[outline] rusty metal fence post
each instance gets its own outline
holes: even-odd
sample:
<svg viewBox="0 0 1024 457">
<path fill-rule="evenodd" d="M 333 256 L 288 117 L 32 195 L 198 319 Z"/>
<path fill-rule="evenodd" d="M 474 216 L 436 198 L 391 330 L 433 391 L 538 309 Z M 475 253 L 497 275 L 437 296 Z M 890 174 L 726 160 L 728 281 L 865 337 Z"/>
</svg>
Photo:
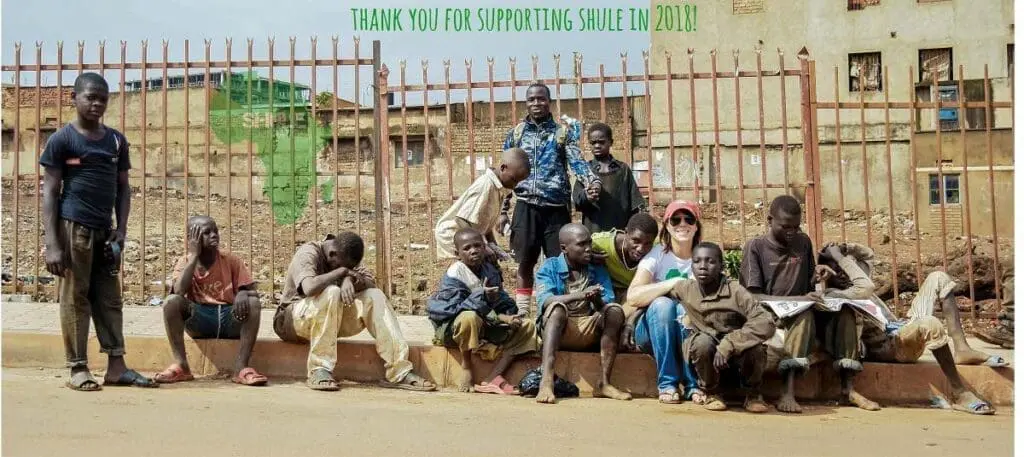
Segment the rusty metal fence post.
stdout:
<svg viewBox="0 0 1024 457">
<path fill-rule="evenodd" d="M 374 40 L 372 46 L 373 72 L 374 82 L 373 86 L 374 96 L 374 142 L 373 147 L 375 156 L 374 167 L 374 184 L 376 264 L 378 286 L 387 293 L 391 292 L 390 264 L 390 187 L 389 176 L 390 138 L 388 132 L 388 68 L 381 64 L 381 49 L 379 40 Z M 361 180 L 361 173 L 357 173 L 357 180 Z"/>
<path fill-rule="evenodd" d="M 805 205 L 806 222 L 809 235 L 815 247 L 822 247 L 822 226 L 819 189 L 820 175 L 818 150 L 816 114 L 817 108 L 816 93 L 814 85 L 815 79 L 813 62 L 809 58 L 809 54 L 804 47 L 798 55 L 800 62 L 801 116 L 802 139 L 804 151 L 805 174 L 806 178 Z"/>
</svg>

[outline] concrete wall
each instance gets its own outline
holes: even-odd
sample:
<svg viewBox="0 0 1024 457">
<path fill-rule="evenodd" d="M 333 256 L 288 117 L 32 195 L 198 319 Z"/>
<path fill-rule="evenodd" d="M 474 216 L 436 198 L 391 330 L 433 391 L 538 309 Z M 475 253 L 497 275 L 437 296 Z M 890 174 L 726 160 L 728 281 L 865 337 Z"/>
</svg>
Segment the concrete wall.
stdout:
<svg viewBox="0 0 1024 457">
<path fill-rule="evenodd" d="M 989 177 L 987 151 L 987 139 L 984 132 L 970 131 L 962 139 L 959 133 L 943 132 L 941 139 L 941 150 L 942 160 L 950 161 L 942 164 L 942 174 L 960 174 L 960 205 L 946 205 L 945 210 L 947 233 L 959 235 L 967 233 L 967 217 L 970 216 L 970 230 L 972 235 L 987 236 L 992 235 L 992 215 L 994 209 L 999 236 L 1012 237 L 1014 224 L 1013 147 L 1013 132 L 1009 129 L 992 131 L 993 171 L 993 190 L 989 191 Z M 941 233 L 942 206 L 929 204 L 929 174 L 938 174 L 939 144 L 933 133 L 915 135 L 915 149 L 917 156 L 917 207 L 922 229 L 931 233 Z M 964 146 L 968 152 L 966 164 L 968 172 L 964 173 Z"/>
</svg>

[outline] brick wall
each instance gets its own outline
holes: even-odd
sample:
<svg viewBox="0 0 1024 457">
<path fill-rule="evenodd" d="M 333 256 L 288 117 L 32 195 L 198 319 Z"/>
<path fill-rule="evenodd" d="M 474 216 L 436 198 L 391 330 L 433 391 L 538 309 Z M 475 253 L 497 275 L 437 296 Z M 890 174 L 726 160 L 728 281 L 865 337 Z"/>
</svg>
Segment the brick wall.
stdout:
<svg viewBox="0 0 1024 457">
<path fill-rule="evenodd" d="M 66 85 L 63 89 L 63 97 L 59 87 L 46 87 L 40 88 L 40 97 L 42 101 L 42 106 L 58 106 L 58 104 L 65 106 L 71 106 L 71 98 L 72 87 Z M 25 107 L 33 107 L 37 106 L 36 93 L 36 87 L 20 87 L 21 97 L 20 106 Z M 14 108 L 16 101 L 16 95 L 15 88 L 11 87 L 4 87 L 2 108 Z"/>
<path fill-rule="evenodd" d="M 733 14 L 745 14 L 760 13 L 764 11 L 764 0 L 733 0 Z"/>
</svg>

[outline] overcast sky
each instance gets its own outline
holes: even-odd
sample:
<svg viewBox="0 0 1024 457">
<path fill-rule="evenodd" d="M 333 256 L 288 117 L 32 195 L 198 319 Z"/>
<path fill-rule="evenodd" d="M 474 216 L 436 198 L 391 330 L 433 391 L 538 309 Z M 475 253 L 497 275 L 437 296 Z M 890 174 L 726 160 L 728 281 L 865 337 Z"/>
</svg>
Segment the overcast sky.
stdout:
<svg viewBox="0 0 1024 457">
<path fill-rule="evenodd" d="M 598 64 L 604 64 L 606 75 L 621 75 L 620 53 L 628 53 L 630 73 L 643 73 L 641 52 L 649 47 L 650 32 L 607 32 L 603 33 L 561 32 L 371 32 L 354 30 L 351 7 L 405 8 L 401 16 L 407 25 L 410 7 L 439 8 L 443 27 L 445 8 L 470 8 L 475 22 L 478 8 L 497 7 L 504 2 L 493 0 L 396 1 L 334 0 L 250 0 L 246 2 L 219 0 L 168 0 L 160 2 L 143 2 L 135 0 L 96 0 L 70 3 L 56 15 L 53 2 L 32 2 L 21 0 L 2 0 L 2 60 L 5 65 L 14 63 L 14 42 L 23 42 L 22 63 L 35 63 L 35 41 L 43 41 L 43 63 L 56 63 L 56 42 L 64 40 L 63 61 L 77 63 L 77 41 L 85 40 L 85 62 L 98 62 L 98 41 L 106 40 L 105 60 L 112 63 L 120 61 L 120 40 L 128 41 L 127 61 L 140 61 L 142 40 L 149 39 L 148 60 L 161 59 L 161 40 L 168 39 L 170 60 L 182 60 L 185 38 L 190 40 L 189 60 L 200 61 L 204 58 L 204 38 L 212 39 L 212 59 L 224 59 L 226 38 L 233 38 L 232 60 L 245 60 L 247 37 L 255 38 L 254 59 L 267 58 L 267 37 L 275 37 L 275 58 L 288 59 L 288 36 L 296 36 L 296 58 L 309 58 L 311 36 L 318 36 L 317 58 L 331 57 L 331 36 L 336 35 L 342 40 L 338 50 L 343 58 L 353 56 L 352 36 L 361 37 L 361 56 L 370 57 L 373 39 L 382 40 L 382 60 L 392 71 L 390 85 L 399 84 L 399 59 L 408 59 L 407 84 L 421 83 L 421 58 L 429 61 L 429 82 L 444 83 L 443 59 L 451 59 L 451 81 L 466 81 L 465 59 L 472 59 L 474 80 L 487 81 L 487 57 L 495 57 L 495 79 L 508 78 L 510 56 L 517 59 L 516 72 L 519 79 L 528 79 L 532 72 L 531 54 L 539 55 L 541 77 L 554 76 L 553 54 L 561 54 L 561 75 L 572 75 L 572 52 L 582 51 L 584 75 L 597 76 Z M 578 2 L 521 0 L 507 6 L 522 8 L 569 8 L 578 28 Z M 591 0 L 584 5 L 593 8 L 649 8 L 649 1 Z M 339 70 L 340 97 L 354 99 L 353 68 Z M 329 67 L 317 72 L 317 92 L 331 89 L 333 73 Z M 361 72 L 361 92 L 368 100 L 370 71 Z M 44 72 L 42 85 L 56 84 L 56 72 Z M 296 81 L 309 84 L 309 71 L 296 70 Z M 288 69 L 275 69 L 275 79 L 289 79 Z M 35 84 L 33 74 L 22 74 L 22 84 Z M 619 95 L 619 84 L 611 84 L 605 94 Z M 597 96 L 597 87 L 589 84 L 584 94 Z M 487 99 L 487 91 L 474 91 L 474 99 Z M 110 81 L 118 81 L 118 71 L 105 72 Z M 74 71 L 61 75 L 66 83 L 74 79 Z M 563 88 L 563 97 L 574 95 L 574 87 Z M 432 101 L 443 100 L 443 92 L 432 93 Z M 13 74 L 4 71 L 3 82 L 12 82 Z M 126 79 L 139 79 L 140 73 L 129 71 Z M 496 91 L 496 98 L 508 98 L 508 92 Z M 147 77 L 159 77 L 159 71 L 150 71 Z M 463 98 L 453 93 L 453 100 Z"/>
</svg>

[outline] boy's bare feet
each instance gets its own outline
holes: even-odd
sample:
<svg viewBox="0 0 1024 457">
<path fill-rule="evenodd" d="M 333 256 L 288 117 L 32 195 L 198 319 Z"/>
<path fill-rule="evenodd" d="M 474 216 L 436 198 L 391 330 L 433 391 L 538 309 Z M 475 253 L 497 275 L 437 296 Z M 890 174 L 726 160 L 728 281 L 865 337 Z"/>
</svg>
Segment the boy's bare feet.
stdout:
<svg viewBox="0 0 1024 457">
<path fill-rule="evenodd" d="M 546 384 L 542 382 L 537 394 L 536 398 L 536 402 L 546 404 L 554 404 L 556 401 L 556 397 L 553 391 L 553 386 L 550 384 Z"/>
<path fill-rule="evenodd" d="M 592 394 L 596 398 L 609 398 L 619 400 L 628 401 L 632 399 L 631 394 L 623 392 L 609 384 L 599 384 Z"/>
<path fill-rule="evenodd" d="M 957 365 L 979 365 L 984 363 L 991 357 L 987 354 L 973 349 L 966 349 L 964 350 L 956 351 L 954 355 L 954 360 Z"/>
<path fill-rule="evenodd" d="M 802 407 L 796 402 L 794 394 L 788 391 L 781 396 L 776 404 L 776 410 L 785 413 L 802 413 Z"/>
<path fill-rule="evenodd" d="M 768 406 L 763 400 L 761 394 L 756 395 L 748 395 L 744 403 L 744 409 L 749 412 L 758 414 L 768 412 Z"/>
<path fill-rule="evenodd" d="M 458 389 L 461 392 L 471 392 L 473 389 L 473 381 L 472 379 L 473 375 L 471 369 L 463 369 L 462 377 Z"/>
<path fill-rule="evenodd" d="M 872 401 L 860 394 L 855 390 L 851 390 L 846 399 L 849 404 L 868 411 L 877 411 L 881 409 L 880 405 L 876 402 Z"/>
</svg>

